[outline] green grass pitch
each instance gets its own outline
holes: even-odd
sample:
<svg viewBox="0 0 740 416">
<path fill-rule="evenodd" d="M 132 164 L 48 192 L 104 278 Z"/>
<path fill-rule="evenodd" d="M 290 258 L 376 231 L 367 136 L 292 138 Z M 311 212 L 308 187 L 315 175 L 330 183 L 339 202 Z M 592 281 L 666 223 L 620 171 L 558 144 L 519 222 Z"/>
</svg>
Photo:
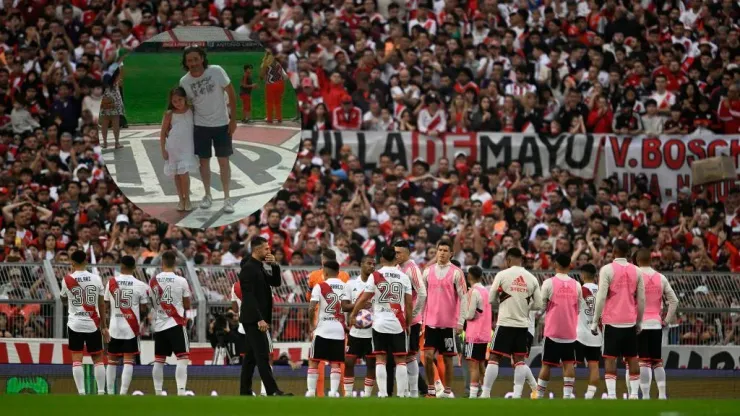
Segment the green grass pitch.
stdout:
<svg viewBox="0 0 740 416">
<path fill-rule="evenodd" d="M 523 416 L 528 415 L 597 416 L 644 416 L 737 415 L 740 402 L 729 400 L 676 400 L 662 401 L 550 400 L 510 400 L 502 399 L 480 400 L 458 399 L 377 399 L 281 398 L 237 397 L 231 396 L 213 397 L 95 396 L 66 396 L 62 395 L 36 396 L 15 395 L 3 397 L 0 401 L 4 414 L 14 415 L 23 414 L 103 414 L 107 416 L 185 415 L 212 416 L 315 416 L 339 415 L 370 416 L 421 415 L 425 416 L 448 415 L 504 415 Z"/>
<path fill-rule="evenodd" d="M 182 52 L 153 53 L 135 52 L 125 59 L 124 66 L 123 92 L 127 119 L 130 124 L 159 124 L 167 105 L 167 97 L 170 89 L 177 85 L 184 72 L 181 65 Z M 222 66 L 232 80 L 237 96 L 237 112 L 241 120 L 241 101 L 238 97 L 239 91 L 239 84 L 243 75 L 243 66 L 249 63 L 253 65 L 252 81 L 259 85 L 252 93 L 252 119 L 265 119 L 265 95 L 264 84 L 259 78 L 259 68 L 264 54 L 260 52 L 208 52 L 209 63 Z M 283 118 L 287 120 L 297 117 L 297 103 L 295 91 L 287 80 L 283 97 Z"/>
</svg>

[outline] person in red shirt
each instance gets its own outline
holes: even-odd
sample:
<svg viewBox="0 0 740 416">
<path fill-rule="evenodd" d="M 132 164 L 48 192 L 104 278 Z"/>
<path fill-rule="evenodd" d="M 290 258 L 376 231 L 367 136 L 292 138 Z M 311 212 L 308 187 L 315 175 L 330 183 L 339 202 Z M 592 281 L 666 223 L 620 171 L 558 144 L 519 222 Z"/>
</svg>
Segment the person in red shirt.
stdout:
<svg viewBox="0 0 740 416">
<path fill-rule="evenodd" d="M 339 72 L 335 72 L 331 74 L 328 84 L 326 86 L 322 85 L 322 92 L 323 100 L 330 112 L 333 113 L 334 109 L 339 108 L 343 97 L 349 95 L 344 86 L 344 80 Z"/>
<path fill-rule="evenodd" d="M 341 100 L 341 105 L 333 110 L 332 115 L 332 124 L 334 129 L 339 130 L 360 130 L 362 121 L 362 110 L 354 105 L 352 99 L 349 95 L 344 95 Z"/>
<path fill-rule="evenodd" d="M 141 22 L 132 29 L 132 33 L 137 39 L 141 41 L 145 38 L 145 34 L 148 28 L 154 24 L 154 20 L 153 13 L 148 10 L 143 10 Z"/>
<path fill-rule="evenodd" d="M 597 133 L 608 133 L 612 132 L 612 127 L 613 113 L 606 98 L 602 96 L 597 98 L 596 104 L 588 116 L 587 125 L 590 132 Z"/>
<path fill-rule="evenodd" d="M 738 87 L 735 85 L 731 85 L 728 89 L 727 97 L 723 98 L 720 102 L 718 112 L 718 117 L 723 125 L 723 130 L 725 134 L 736 134 L 740 133 L 740 96 L 738 93 Z"/>
</svg>

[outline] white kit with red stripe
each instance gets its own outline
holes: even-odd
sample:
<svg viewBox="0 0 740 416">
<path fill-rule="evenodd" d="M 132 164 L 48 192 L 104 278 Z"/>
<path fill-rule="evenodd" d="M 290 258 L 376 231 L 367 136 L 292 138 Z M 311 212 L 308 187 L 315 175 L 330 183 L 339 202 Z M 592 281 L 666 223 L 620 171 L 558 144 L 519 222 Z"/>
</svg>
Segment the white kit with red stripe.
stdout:
<svg viewBox="0 0 740 416">
<path fill-rule="evenodd" d="M 319 304 L 317 326 L 315 330 L 315 334 L 325 339 L 344 340 L 346 331 L 345 316 L 341 308 L 341 302 L 350 300 L 347 294 L 346 284 L 337 278 L 330 278 L 314 286 L 311 295 L 311 301 Z"/>
<path fill-rule="evenodd" d="M 149 287 L 143 282 L 131 275 L 120 275 L 109 280 L 104 293 L 104 300 L 110 303 L 110 309 L 109 313 L 110 319 L 109 331 L 112 338 L 125 340 L 139 336 L 140 326 L 140 305 L 148 303 L 149 295 Z"/>
<path fill-rule="evenodd" d="M 103 295 L 104 288 L 100 276 L 86 271 L 77 271 L 66 275 L 62 281 L 61 296 L 68 298 L 68 327 L 75 332 L 86 333 L 94 332 L 99 328 L 100 318 L 100 313 L 98 309 L 98 303 L 99 297 Z"/>
<path fill-rule="evenodd" d="M 186 279 L 172 272 L 161 272 L 151 279 L 150 284 L 150 291 L 154 306 L 155 315 L 154 332 L 160 332 L 177 325 L 186 326 L 184 302 L 184 298 L 191 298 L 191 293 L 190 288 Z"/>
</svg>

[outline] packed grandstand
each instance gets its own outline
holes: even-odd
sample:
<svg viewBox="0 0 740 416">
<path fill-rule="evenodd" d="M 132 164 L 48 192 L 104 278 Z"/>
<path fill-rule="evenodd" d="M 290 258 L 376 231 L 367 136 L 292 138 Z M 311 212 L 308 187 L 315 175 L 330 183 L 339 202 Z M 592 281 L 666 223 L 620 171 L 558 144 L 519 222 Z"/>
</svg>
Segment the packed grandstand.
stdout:
<svg viewBox="0 0 740 416">
<path fill-rule="evenodd" d="M 653 251 L 653 267 L 662 272 L 704 272 L 700 275 L 672 275 L 683 307 L 723 309 L 740 307 L 740 280 L 726 272 L 740 272 L 740 189 L 679 186 L 661 179 L 671 167 L 640 170 L 646 163 L 597 175 L 597 156 L 586 169 L 567 162 L 569 148 L 555 151 L 546 164 L 509 157 L 497 162 L 483 152 L 464 151 L 416 157 L 378 150 L 369 158 L 358 138 L 375 138 L 401 131 L 402 148 L 421 135 L 433 140 L 464 136 L 480 142 L 504 135 L 513 149 L 523 148 L 531 136 L 539 137 L 540 158 L 566 135 L 571 142 L 601 142 L 582 151 L 618 153 L 622 146 L 673 135 L 699 158 L 700 147 L 713 140 L 736 156 L 740 124 L 738 8 L 737 2 L 665 1 L 620 2 L 615 0 L 500 2 L 492 1 L 259 1 L 36 1 L 15 0 L 0 3 L 0 201 L 3 263 L 68 263 L 71 251 L 84 249 L 96 265 L 115 264 L 123 252 L 135 256 L 142 265 L 157 264 L 163 249 L 177 248 L 182 264 L 193 266 L 209 301 L 228 301 L 235 274 L 209 265 L 237 265 L 251 236 L 268 236 L 279 263 L 296 267 L 284 276 L 296 290 L 275 294 L 279 303 L 304 302 L 309 270 L 318 267 L 321 249 L 334 249 L 343 267 L 357 266 L 361 258 L 401 238 L 413 242 L 413 259 L 421 265 L 434 259 L 434 243 L 449 235 L 454 242 L 455 257 L 463 265 L 499 269 L 506 249 L 520 246 L 526 253 L 526 267 L 536 272 L 550 270 L 554 253 L 569 253 L 577 265 L 609 263 L 611 242 L 620 237 Z M 306 140 L 284 189 L 260 212 L 234 225 L 202 231 L 176 228 L 147 217 L 121 194 L 104 169 L 97 125 L 104 79 L 128 52 L 153 35 L 181 25 L 216 25 L 251 35 L 272 49 L 297 91 Z M 27 301 L 52 298 L 40 265 L 1 265 L 0 276 L 0 337 L 47 337 L 51 324 L 44 305 Z M 738 316 L 685 312 L 671 339 L 676 343 L 721 344 L 740 343 Z M 281 325 L 289 332 L 274 334 L 277 339 L 306 340 L 306 327 Z M 322 147 L 325 131 L 346 133 L 342 148 Z M 303 310 L 285 310 L 290 322 L 301 322 Z M 704 140 L 694 147 L 688 142 L 692 137 Z"/>
</svg>

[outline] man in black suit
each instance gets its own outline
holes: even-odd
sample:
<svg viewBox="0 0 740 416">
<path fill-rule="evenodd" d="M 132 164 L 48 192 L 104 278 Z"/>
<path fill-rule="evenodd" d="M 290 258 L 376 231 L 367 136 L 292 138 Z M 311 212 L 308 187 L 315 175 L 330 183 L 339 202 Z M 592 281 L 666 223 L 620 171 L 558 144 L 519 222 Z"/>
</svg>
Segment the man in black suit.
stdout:
<svg viewBox="0 0 740 416">
<path fill-rule="evenodd" d="M 271 287 L 279 287 L 282 281 L 280 268 L 272 254 L 267 240 L 261 237 L 254 237 L 251 241 L 251 257 L 242 260 L 239 278 L 242 291 L 242 302 L 240 320 L 244 327 L 247 340 L 241 374 L 240 395 L 252 396 L 252 382 L 255 366 L 257 367 L 267 395 L 272 396 L 279 396 L 288 395 L 279 390 L 271 369 L 269 361 L 272 345 L 268 330 L 272 317 L 273 300 Z M 266 273 L 263 262 L 271 265 L 271 273 Z"/>
</svg>

